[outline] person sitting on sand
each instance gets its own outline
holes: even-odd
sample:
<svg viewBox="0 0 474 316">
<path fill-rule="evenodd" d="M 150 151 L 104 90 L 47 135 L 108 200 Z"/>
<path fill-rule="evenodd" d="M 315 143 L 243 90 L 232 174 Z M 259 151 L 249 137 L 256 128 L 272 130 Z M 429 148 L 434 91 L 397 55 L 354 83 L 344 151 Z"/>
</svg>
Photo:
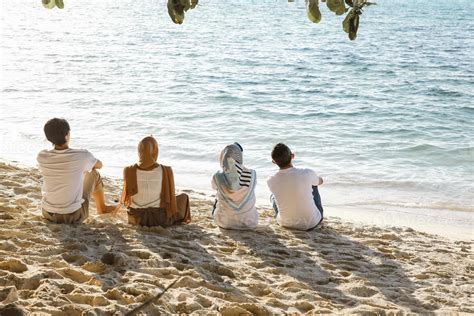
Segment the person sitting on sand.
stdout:
<svg viewBox="0 0 474 316">
<path fill-rule="evenodd" d="M 227 229 L 253 229 L 257 227 L 258 223 L 258 215 L 255 205 L 256 200 L 255 196 L 256 176 L 256 172 L 243 166 L 243 150 L 240 144 L 235 143 L 225 147 L 221 153 L 220 158 L 220 163 L 223 170 L 214 174 L 212 178 L 212 188 L 217 190 L 216 200 L 212 214 L 217 225 L 222 228 Z"/>
<path fill-rule="evenodd" d="M 317 227 L 323 218 L 323 209 L 318 189 L 318 186 L 323 183 L 323 179 L 310 169 L 295 168 L 292 163 L 294 156 L 289 147 L 282 143 L 280 143 L 274 146 L 271 155 L 273 163 L 279 166 L 279 171 L 267 179 L 267 184 L 272 194 L 271 201 L 276 214 L 277 222 L 284 227 L 300 230 L 311 230 Z"/>
<path fill-rule="evenodd" d="M 98 215 L 114 211 L 116 206 L 107 206 L 105 202 L 102 179 L 97 169 L 103 168 L 102 162 L 94 157 L 90 152 L 84 149 L 69 149 L 70 135 L 70 124 L 64 119 L 54 118 L 45 123 L 44 130 L 47 139 L 54 145 L 54 149 L 41 151 L 36 158 L 43 177 L 42 192 L 43 196 L 41 205 L 43 215 L 48 221 L 69 224 L 82 222 L 89 216 L 89 204 L 92 195 L 95 201 Z"/>
<path fill-rule="evenodd" d="M 159 149 L 157 141 L 151 135 L 141 140 L 138 147 L 139 162 L 129 167 L 125 167 L 123 172 L 124 180 L 121 202 L 127 207 L 128 219 L 129 224 L 149 227 L 156 226 L 166 227 L 175 224 L 188 224 L 191 220 L 189 198 L 187 194 L 175 195 L 175 189 L 173 172 L 171 167 L 163 165 L 157 163 Z"/>
</svg>

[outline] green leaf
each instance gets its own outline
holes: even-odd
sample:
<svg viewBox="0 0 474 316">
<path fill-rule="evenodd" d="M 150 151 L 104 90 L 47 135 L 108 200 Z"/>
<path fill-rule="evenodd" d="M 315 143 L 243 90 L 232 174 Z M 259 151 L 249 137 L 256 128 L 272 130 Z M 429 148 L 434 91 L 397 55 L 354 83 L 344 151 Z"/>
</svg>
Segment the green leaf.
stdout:
<svg viewBox="0 0 474 316">
<path fill-rule="evenodd" d="M 42 3 L 45 8 L 50 9 L 54 8 L 55 6 L 55 0 L 42 0 Z"/>
<path fill-rule="evenodd" d="M 307 15 L 310 21 L 314 23 L 319 23 L 321 20 L 321 12 L 320 12 L 318 0 L 307 0 L 306 3 Z"/>
<path fill-rule="evenodd" d="M 64 9 L 64 4 L 63 0 L 55 0 L 56 6 L 60 9 Z"/>
<path fill-rule="evenodd" d="M 180 0 L 168 0 L 167 6 L 169 15 L 172 21 L 176 24 L 182 24 L 184 20 L 184 7 L 181 3 Z"/>
<path fill-rule="evenodd" d="M 326 3 L 329 10 L 333 12 L 337 15 L 341 15 L 345 13 L 346 11 L 344 0 L 326 0 Z"/>
</svg>

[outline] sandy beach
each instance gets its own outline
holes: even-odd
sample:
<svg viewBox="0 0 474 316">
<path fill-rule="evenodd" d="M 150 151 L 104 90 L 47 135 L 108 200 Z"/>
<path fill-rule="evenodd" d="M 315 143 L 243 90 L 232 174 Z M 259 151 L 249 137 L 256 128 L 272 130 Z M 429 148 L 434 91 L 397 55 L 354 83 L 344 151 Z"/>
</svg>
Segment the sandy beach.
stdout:
<svg viewBox="0 0 474 316">
<path fill-rule="evenodd" d="M 232 315 L 309 314 L 385 314 L 389 315 L 418 314 L 474 314 L 474 265 L 471 239 L 456 241 L 406 228 L 384 228 L 356 224 L 329 216 L 319 230 L 311 232 L 290 231 L 277 226 L 270 210 L 260 209 L 260 227 L 255 231 L 242 232 L 220 230 L 210 218 L 212 199 L 204 194 L 191 191 L 193 221 L 189 225 L 170 228 L 135 228 L 125 223 L 123 213 L 117 216 L 95 216 L 95 206 L 85 224 L 71 226 L 46 223 L 39 210 L 41 177 L 37 170 L 0 163 L 0 314 L 14 311 L 40 315 L 121 315 L 144 303 L 172 282 L 178 280 L 161 298 L 146 307 L 141 313 L 150 315 L 187 313 Z M 120 190 L 120 181 L 105 179 L 107 200 L 112 202 L 117 200 Z"/>
</svg>

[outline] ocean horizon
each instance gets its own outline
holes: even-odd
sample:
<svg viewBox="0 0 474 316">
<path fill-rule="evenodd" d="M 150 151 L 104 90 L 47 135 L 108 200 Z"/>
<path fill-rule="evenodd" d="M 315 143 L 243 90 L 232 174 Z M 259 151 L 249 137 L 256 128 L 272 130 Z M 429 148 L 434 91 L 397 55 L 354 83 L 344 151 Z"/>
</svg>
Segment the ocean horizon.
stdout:
<svg viewBox="0 0 474 316">
<path fill-rule="evenodd" d="M 269 204 L 265 178 L 277 170 L 270 158 L 271 149 L 277 142 L 285 142 L 296 154 L 295 166 L 312 168 L 325 179 L 321 191 L 324 205 L 333 210 L 346 209 L 345 213 L 360 217 L 363 209 L 368 220 L 373 214 L 395 220 L 408 213 L 422 225 L 429 223 L 459 226 L 472 235 L 474 207 L 474 134 L 473 5 L 471 1 L 458 0 L 434 4 L 430 1 L 377 1 L 377 5 L 366 8 L 362 14 L 357 41 L 349 41 L 341 26 L 342 18 L 331 13 L 321 3 L 323 19 L 319 25 L 307 21 L 303 0 L 292 3 L 285 1 L 201 1 L 198 7 L 187 14 L 183 25 L 174 25 L 169 18 L 164 1 L 126 1 L 119 3 L 110 0 L 92 4 L 84 1 L 65 1 L 65 10 L 45 10 L 40 1 L 2 5 L 1 16 L 0 157 L 33 166 L 38 151 L 50 147 L 43 134 L 43 124 L 52 117 L 65 117 L 71 125 L 71 148 L 87 148 L 104 163 L 103 174 L 120 178 L 123 168 L 137 160 L 136 146 L 141 138 L 153 134 L 159 142 L 161 163 L 172 166 L 178 187 L 210 191 L 211 176 L 219 169 L 219 152 L 229 143 L 238 142 L 244 147 L 244 164 L 258 172 L 257 196 L 261 204 Z"/>
</svg>

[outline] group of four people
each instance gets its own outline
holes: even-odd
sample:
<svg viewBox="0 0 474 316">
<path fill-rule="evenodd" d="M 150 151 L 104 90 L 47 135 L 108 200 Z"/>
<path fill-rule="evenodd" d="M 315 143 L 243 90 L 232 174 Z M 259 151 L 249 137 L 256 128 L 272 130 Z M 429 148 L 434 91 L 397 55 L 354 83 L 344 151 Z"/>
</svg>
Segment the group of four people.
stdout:
<svg viewBox="0 0 474 316">
<path fill-rule="evenodd" d="M 42 213 L 46 220 L 57 223 L 80 223 L 88 217 L 91 198 L 95 201 L 98 215 L 115 212 L 118 206 L 106 205 L 102 180 L 97 170 L 101 168 L 103 163 L 86 150 L 69 148 L 70 134 L 70 126 L 65 119 L 54 118 L 45 123 L 44 130 L 47 139 L 54 145 L 54 149 L 41 151 L 37 158 L 39 168 L 43 176 L 42 199 Z M 138 147 L 139 162 L 123 169 L 123 188 L 120 201 L 127 209 L 128 223 L 141 226 L 167 226 L 190 223 L 191 218 L 189 197 L 185 194 L 176 195 L 172 168 L 158 163 L 159 148 L 157 142 L 151 135 L 140 141 Z M 278 223 L 284 227 L 301 230 L 310 230 L 318 226 L 324 217 L 318 187 L 324 182 L 312 169 L 295 168 L 292 163 L 294 155 L 286 145 L 279 143 L 273 149 L 271 154 L 272 160 L 279 168 L 278 172 L 268 178 L 267 183 L 272 194 L 271 199 Z M 218 226 L 225 229 L 255 229 L 258 225 L 258 213 L 255 206 L 256 202 L 255 191 L 257 176 L 255 170 L 244 167 L 243 160 L 243 148 L 239 143 L 235 143 L 225 147 L 220 156 L 221 170 L 212 176 L 212 187 L 216 192 L 216 199 L 212 212 L 213 218 Z"/>
</svg>

